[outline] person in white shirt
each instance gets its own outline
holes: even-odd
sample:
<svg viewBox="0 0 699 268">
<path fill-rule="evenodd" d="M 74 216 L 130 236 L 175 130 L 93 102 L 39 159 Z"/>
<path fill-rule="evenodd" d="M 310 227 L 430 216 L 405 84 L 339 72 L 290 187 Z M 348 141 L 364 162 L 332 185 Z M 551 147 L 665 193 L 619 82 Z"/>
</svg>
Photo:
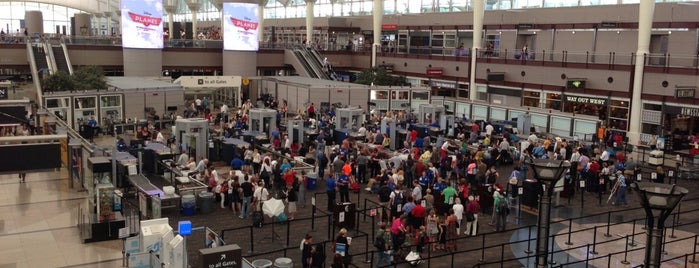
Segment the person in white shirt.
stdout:
<svg viewBox="0 0 699 268">
<path fill-rule="evenodd" d="M 228 104 L 223 104 L 220 109 L 220 110 L 222 114 L 226 114 L 228 113 L 228 109 L 229 109 L 227 105 Z"/>
<path fill-rule="evenodd" d="M 454 199 L 455 203 L 452 207 L 452 208 L 457 219 L 459 224 L 456 226 L 461 226 L 464 213 L 464 207 L 461 203 L 460 198 L 459 199 L 458 197 Z M 461 230 L 457 230 L 457 235 L 460 231 Z"/>
<path fill-rule="evenodd" d="M 185 166 L 187 164 L 189 157 L 187 153 L 183 150 L 179 156 L 177 161 L 177 165 L 181 166 Z"/>
<path fill-rule="evenodd" d="M 420 185 L 418 180 L 416 178 L 413 182 L 412 196 L 416 203 L 420 202 L 421 199 L 422 201 L 422 188 Z"/>
<path fill-rule="evenodd" d="M 600 156 L 600 160 L 603 162 L 608 162 L 610 157 L 610 155 L 608 151 L 603 148 L 602 147 L 602 152 Z"/>
<path fill-rule="evenodd" d="M 494 128 L 490 122 L 489 121 L 485 128 L 486 134 L 490 136 L 492 136 L 492 132 L 494 131 Z"/>
<path fill-rule="evenodd" d="M 157 134 L 156 135 L 156 142 L 159 143 L 163 144 L 165 143 L 165 139 L 161 131 L 156 129 Z"/>
<path fill-rule="evenodd" d="M 531 144 L 536 145 L 538 141 L 538 138 L 535 133 L 531 133 L 527 139 L 527 141 Z"/>
<path fill-rule="evenodd" d="M 358 135 L 361 136 L 366 136 L 367 129 L 365 127 L 363 123 L 360 128 L 358 130 Z"/>
<path fill-rule="evenodd" d="M 269 193 L 265 187 L 265 183 L 262 180 L 258 182 L 258 186 L 255 189 L 253 196 L 254 210 L 259 212 L 262 208 L 262 202 L 267 201 L 269 198 Z"/>
</svg>

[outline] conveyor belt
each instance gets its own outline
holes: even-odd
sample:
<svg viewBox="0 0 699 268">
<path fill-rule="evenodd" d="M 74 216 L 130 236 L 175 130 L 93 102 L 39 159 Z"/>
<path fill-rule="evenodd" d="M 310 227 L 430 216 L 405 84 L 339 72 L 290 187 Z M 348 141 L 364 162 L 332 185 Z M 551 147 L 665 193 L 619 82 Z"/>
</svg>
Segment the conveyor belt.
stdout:
<svg viewBox="0 0 699 268">
<path fill-rule="evenodd" d="M 155 195 L 164 196 L 164 192 L 160 189 L 154 185 L 145 177 L 141 175 L 130 175 L 129 178 L 130 183 L 136 187 L 137 187 L 140 192 L 143 192 L 150 196 Z"/>
</svg>

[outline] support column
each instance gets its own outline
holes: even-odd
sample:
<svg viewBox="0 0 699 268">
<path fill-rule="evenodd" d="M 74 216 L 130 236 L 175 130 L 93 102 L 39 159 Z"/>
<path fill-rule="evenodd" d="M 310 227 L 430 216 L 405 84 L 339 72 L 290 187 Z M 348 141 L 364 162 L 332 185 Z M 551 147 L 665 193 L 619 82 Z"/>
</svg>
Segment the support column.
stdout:
<svg viewBox="0 0 699 268">
<path fill-rule="evenodd" d="M 90 36 L 91 17 L 89 14 L 85 13 L 78 13 L 74 15 L 74 25 L 73 23 L 74 30 L 74 34 L 78 36 Z M 24 20 L 28 22 L 26 19 Z"/>
<path fill-rule="evenodd" d="M 379 51 L 381 44 L 381 28 L 383 16 L 383 0 L 373 0 L 373 26 L 372 24 L 373 31 L 373 39 L 371 59 L 371 67 L 377 67 L 377 55 Z"/>
<path fill-rule="evenodd" d="M 631 111 L 629 115 L 629 129 L 627 135 L 628 139 L 628 143 L 634 145 L 638 144 L 640 138 L 642 101 L 641 97 L 643 89 L 644 67 L 645 63 L 645 55 L 649 53 L 649 49 L 651 34 L 654 10 L 655 3 L 654 0 L 641 0 L 639 6 L 638 41 L 635 62 L 633 85 L 631 103 Z"/>
<path fill-rule="evenodd" d="M 43 25 L 43 15 L 41 11 L 27 11 L 26 10 L 24 19 L 25 21 L 25 28 L 28 34 L 31 36 L 36 33 L 41 34 L 45 33 L 44 32 Z"/>
<path fill-rule="evenodd" d="M 314 7 L 315 0 L 307 0 L 305 1 L 306 5 L 306 38 L 307 46 L 312 46 L 313 38 L 313 31 Z"/>
<path fill-rule="evenodd" d="M 102 34 L 102 30 L 103 20 L 102 22 L 103 14 L 101 13 L 96 13 L 92 15 L 95 17 L 96 24 L 95 27 L 96 28 L 93 33 L 93 35 L 97 36 L 101 36 Z"/>
<path fill-rule="evenodd" d="M 200 10 L 200 5 L 199 0 L 187 0 L 186 3 L 188 7 L 192 13 L 192 39 L 197 39 L 198 34 L 197 27 L 197 15 L 199 8 Z"/>
<path fill-rule="evenodd" d="M 258 8 L 258 40 L 260 43 L 264 42 L 264 8 L 267 4 L 269 0 L 258 0 L 259 7 Z"/>
<path fill-rule="evenodd" d="M 174 26 L 174 21 L 173 23 L 174 17 L 174 12 L 176 12 L 177 8 L 178 1 L 174 0 L 167 0 L 165 1 L 164 2 L 163 7 L 167 13 L 168 17 L 168 33 L 169 39 L 174 39 L 176 33 L 173 32 Z M 168 43 L 169 40 L 164 40 L 165 43 Z"/>
<path fill-rule="evenodd" d="M 474 102 L 477 98 L 477 88 L 475 84 L 476 78 L 476 67 L 478 55 L 478 51 L 481 47 L 482 42 L 483 26 L 484 9 L 485 5 L 484 0 L 474 0 L 473 23 L 473 42 L 472 49 L 470 54 L 471 58 L 471 63 L 469 71 L 470 72 L 469 79 L 469 99 Z"/>
<path fill-rule="evenodd" d="M 103 15 L 106 19 L 106 35 L 108 35 L 108 36 L 112 34 L 111 24 L 112 22 L 112 14 L 114 14 L 110 11 L 106 11 L 102 13 L 104 14 Z"/>
</svg>

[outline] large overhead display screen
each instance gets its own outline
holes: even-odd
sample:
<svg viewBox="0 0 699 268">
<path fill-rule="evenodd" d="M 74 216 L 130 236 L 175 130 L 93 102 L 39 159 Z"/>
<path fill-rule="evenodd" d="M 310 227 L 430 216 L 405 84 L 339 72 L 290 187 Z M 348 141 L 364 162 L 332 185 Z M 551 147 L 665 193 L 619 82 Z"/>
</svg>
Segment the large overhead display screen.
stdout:
<svg viewBox="0 0 699 268">
<path fill-rule="evenodd" d="M 258 4 L 242 3 L 223 3 L 224 36 L 224 50 L 251 51 L 257 51 L 259 46 L 258 39 Z"/>
<path fill-rule="evenodd" d="M 163 34 L 162 15 L 163 13 L 162 0 L 121 0 L 122 20 L 121 19 L 122 31 L 122 43 L 123 47 L 128 48 L 159 49 L 163 49 Z"/>
</svg>

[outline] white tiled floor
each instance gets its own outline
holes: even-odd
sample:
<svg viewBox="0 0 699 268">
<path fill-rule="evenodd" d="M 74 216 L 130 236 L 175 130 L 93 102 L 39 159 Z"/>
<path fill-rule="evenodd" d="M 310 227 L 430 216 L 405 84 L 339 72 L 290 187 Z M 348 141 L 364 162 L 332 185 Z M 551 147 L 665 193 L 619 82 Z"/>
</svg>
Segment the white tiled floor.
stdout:
<svg viewBox="0 0 699 268">
<path fill-rule="evenodd" d="M 0 175 L 0 268 L 29 267 L 61 267 L 65 266 L 84 267 L 120 267 L 122 242 L 118 240 L 85 244 L 80 241 L 77 225 L 78 215 L 78 207 L 85 202 L 86 192 L 80 192 L 76 189 L 70 189 L 68 175 L 64 169 L 58 172 L 27 173 L 27 183 L 20 183 L 17 175 Z"/>
</svg>

